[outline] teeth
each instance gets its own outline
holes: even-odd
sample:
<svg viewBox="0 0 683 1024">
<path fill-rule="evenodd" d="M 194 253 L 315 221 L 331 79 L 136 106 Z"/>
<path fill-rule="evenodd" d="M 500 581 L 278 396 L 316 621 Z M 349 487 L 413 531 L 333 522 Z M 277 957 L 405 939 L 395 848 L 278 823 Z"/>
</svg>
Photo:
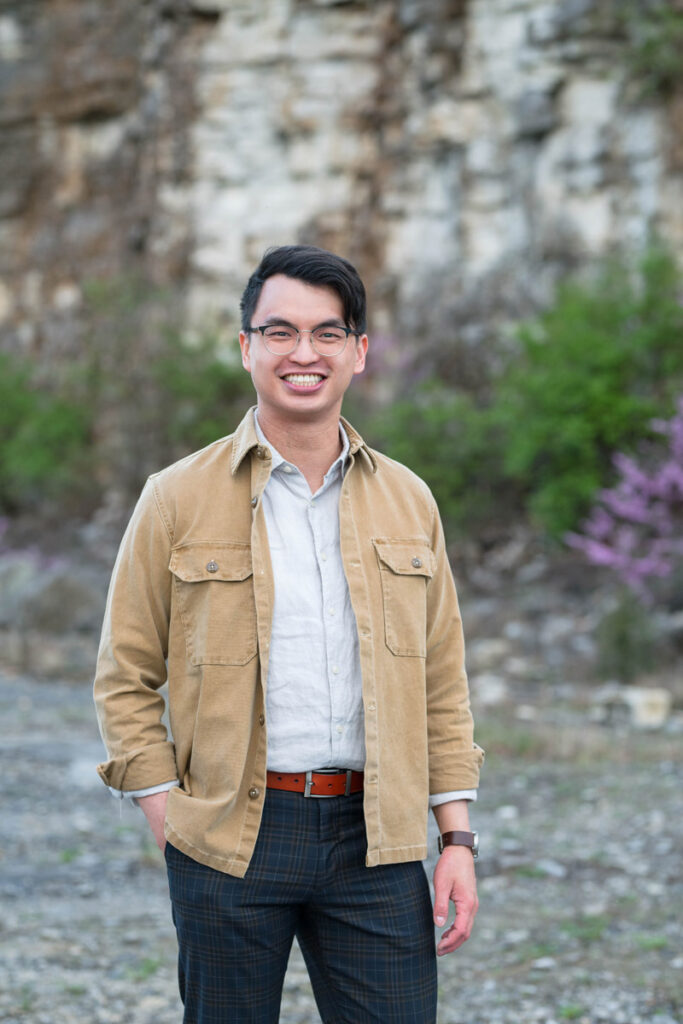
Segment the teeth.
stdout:
<svg viewBox="0 0 683 1024">
<path fill-rule="evenodd" d="M 323 379 L 321 375 L 311 374 L 290 374 L 285 376 L 285 380 L 291 383 L 302 386 L 312 386 L 318 383 Z"/>
</svg>

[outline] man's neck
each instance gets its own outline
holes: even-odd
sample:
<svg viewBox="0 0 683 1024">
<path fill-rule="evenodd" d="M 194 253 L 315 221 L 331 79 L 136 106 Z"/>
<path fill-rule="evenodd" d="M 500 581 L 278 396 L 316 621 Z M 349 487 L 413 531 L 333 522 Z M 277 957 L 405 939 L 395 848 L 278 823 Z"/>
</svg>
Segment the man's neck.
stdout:
<svg viewBox="0 0 683 1024">
<path fill-rule="evenodd" d="M 313 421 L 294 422 L 281 420 L 268 416 L 268 411 L 258 408 L 258 421 L 262 432 L 284 459 L 294 465 L 301 471 L 308 483 L 313 494 L 322 486 L 325 475 L 342 450 L 342 445 L 339 429 L 339 416 L 327 418 L 325 422 Z"/>
</svg>

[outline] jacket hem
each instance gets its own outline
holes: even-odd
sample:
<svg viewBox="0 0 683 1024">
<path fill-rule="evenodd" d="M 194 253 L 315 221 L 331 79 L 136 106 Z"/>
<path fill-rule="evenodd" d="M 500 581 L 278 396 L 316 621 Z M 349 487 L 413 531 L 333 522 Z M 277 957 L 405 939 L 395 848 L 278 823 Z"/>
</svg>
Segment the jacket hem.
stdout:
<svg viewBox="0 0 683 1024">
<path fill-rule="evenodd" d="M 235 858 L 226 858 L 213 854 L 208 853 L 196 846 L 192 842 L 181 835 L 166 823 L 164 828 L 166 838 L 171 844 L 196 862 L 225 874 L 241 878 L 245 876 L 248 866 L 248 862 Z"/>
<path fill-rule="evenodd" d="M 379 865 L 403 863 L 413 861 L 422 861 L 428 856 L 427 844 L 418 844 L 418 845 L 389 848 L 376 849 L 367 851 L 365 863 L 367 867 L 374 867 Z"/>
</svg>

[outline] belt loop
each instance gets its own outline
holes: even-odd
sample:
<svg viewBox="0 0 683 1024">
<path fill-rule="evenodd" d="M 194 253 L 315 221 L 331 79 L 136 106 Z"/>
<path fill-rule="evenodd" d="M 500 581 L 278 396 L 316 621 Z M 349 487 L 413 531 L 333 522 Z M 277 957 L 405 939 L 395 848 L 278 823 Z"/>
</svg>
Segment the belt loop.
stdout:
<svg viewBox="0 0 683 1024">
<path fill-rule="evenodd" d="M 312 777 L 312 770 L 306 771 L 306 779 L 304 791 L 304 797 L 311 797 L 311 790 L 313 782 Z M 348 787 L 348 781 L 347 784 Z"/>
<path fill-rule="evenodd" d="M 346 774 L 346 779 L 345 796 L 351 795 L 352 774 L 352 770 L 347 769 Z"/>
</svg>

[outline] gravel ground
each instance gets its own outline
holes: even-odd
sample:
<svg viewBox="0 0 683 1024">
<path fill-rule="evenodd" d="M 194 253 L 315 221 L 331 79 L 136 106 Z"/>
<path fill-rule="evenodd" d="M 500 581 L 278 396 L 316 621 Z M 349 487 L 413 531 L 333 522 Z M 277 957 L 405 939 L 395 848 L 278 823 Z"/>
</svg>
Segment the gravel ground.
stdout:
<svg viewBox="0 0 683 1024">
<path fill-rule="evenodd" d="M 440 961 L 440 1024 L 556 1024 L 573 1020 L 585 1024 L 681 1024 L 683 1009 L 683 906 L 680 851 L 683 826 L 680 732 L 640 734 L 585 724 L 579 713 L 527 726 L 499 710 L 484 721 L 480 738 L 489 751 L 480 800 L 472 813 L 484 848 L 478 866 L 481 905 L 475 933 L 462 951 Z M 175 946 L 163 860 L 151 840 L 140 812 L 111 800 L 93 771 L 102 754 L 88 687 L 0 676 L 0 752 L 2 759 L 2 812 L 0 826 L 0 1021 L 39 1024 L 154 1024 L 181 1020 L 175 977 Z M 300 954 L 293 950 L 280 1019 L 287 1024 L 319 1022 Z"/>
</svg>

